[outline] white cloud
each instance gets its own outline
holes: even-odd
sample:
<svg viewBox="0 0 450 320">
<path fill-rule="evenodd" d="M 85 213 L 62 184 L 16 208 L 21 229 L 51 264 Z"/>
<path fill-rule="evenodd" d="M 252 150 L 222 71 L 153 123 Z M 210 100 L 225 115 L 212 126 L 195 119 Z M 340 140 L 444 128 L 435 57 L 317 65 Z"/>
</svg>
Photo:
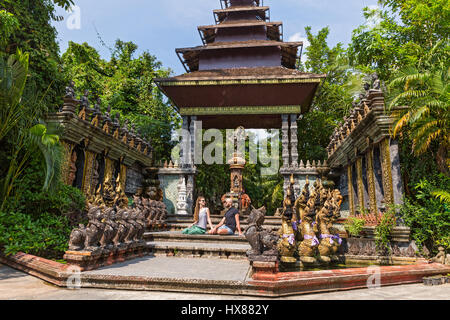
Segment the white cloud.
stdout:
<svg viewBox="0 0 450 320">
<path fill-rule="evenodd" d="M 306 61 L 306 57 L 305 50 L 308 46 L 309 48 L 310 43 L 307 39 L 306 37 L 303 37 L 301 32 L 298 32 L 289 37 L 288 41 L 291 42 L 296 42 L 300 41 L 303 42 L 303 52 L 301 60 L 304 62 Z"/>
<path fill-rule="evenodd" d="M 371 11 L 375 11 L 373 15 L 366 21 L 365 25 L 371 29 L 372 29 L 379 25 L 382 19 L 381 14 L 381 10 L 380 6 L 376 5 L 369 5 L 368 7 Z"/>
</svg>

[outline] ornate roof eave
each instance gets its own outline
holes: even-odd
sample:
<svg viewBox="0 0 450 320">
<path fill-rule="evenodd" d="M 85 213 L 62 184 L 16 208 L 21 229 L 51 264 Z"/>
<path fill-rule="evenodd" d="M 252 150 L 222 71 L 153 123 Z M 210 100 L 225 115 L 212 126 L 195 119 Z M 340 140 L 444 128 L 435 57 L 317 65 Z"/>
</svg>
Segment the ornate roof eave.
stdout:
<svg viewBox="0 0 450 320">
<path fill-rule="evenodd" d="M 180 60 L 184 66 L 187 72 L 191 72 L 199 70 L 199 57 L 201 52 L 211 50 L 222 50 L 231 49 L 273 47 L 280 47 L 282 51 L 282 65 L 288 68 L 295 69 L 298 58 L 298 47 L 303 47 L 303 42 L 281 42 L 268 40 L 266 41 L 234 42 L 224 42 L 217 45 L 210 45 L 176 49 L 176 52 Z"/>
<path fill-rule="evenodd" d="M 249 21 L 244 22 L 240 21 L 236 21 L 235 23 L 222 23 L 217 25 L 213 25 L 199 26 L 198 31 L 202 40 L 203 44 L 209 44 L 214 43 L 217 33 L 218 29 L 243 28 L 263 26 L 266 27 L 267 36 L 269 40 L 278 41 L 282 42 L 283 38 L 283 23 L 281 22 L 254 21 L 249 22 Z"/>
<path fill-rule="evenodd" d="M 229 13 L 246 12 L 254 12 L 259 13 L 259 18 L 263 20 L 264 21 L 270 20 L 270 7 L 266 6 L 248 6 L 244 7 L 229 7 L 225 9 L 221 9 L 215 10 L 213 11 L 215 20 L 217 24 L 221 22 L 227 17 Z"/>
<path fill-rule="evenodd" d="M 231 0 L 220 0 L 221 6 L 223 8 L 232 8 L 231 4 Z M 255 0 L 252 2 L 256 5 L 254 6 L 262 6 L 264 5 L 264 1 L 262 0 Z"/>
</svg>

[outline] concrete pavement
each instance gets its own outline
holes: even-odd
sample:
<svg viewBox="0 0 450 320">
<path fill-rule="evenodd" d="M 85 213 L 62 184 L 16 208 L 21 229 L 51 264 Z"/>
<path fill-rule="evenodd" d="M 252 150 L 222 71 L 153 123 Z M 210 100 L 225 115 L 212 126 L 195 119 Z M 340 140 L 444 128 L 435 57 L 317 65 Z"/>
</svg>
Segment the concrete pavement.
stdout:
<svg viewBox="0 0 450 320">
<path fill-rule="evenodd" d="M 0 264 L 0 300 L 254 300 L 254 298 L 247 297 L 220 295 L 190 294 L 186 293 L 152 292 L 90 289 L 71 290 L 54 286 L 34 277 Z M 411 285 L 407 285 L 387 287 L 376 289 L 366 289 L 347 291 L 295 296 L 281 298 L 281 300 L 450 300 L 450 284 L 440 286 L 428 287 L 421 284 L 415 284 Z"/>
</svg>

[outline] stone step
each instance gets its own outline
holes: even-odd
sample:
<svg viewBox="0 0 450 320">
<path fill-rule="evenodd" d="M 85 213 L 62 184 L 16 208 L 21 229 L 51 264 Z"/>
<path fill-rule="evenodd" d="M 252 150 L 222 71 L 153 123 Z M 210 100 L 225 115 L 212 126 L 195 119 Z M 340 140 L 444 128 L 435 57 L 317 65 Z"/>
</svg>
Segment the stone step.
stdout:
<svg viewBox="0 0 450 320">
<path fill-rule="evenodd" d="M 144 238 L 146 241 L 161 242 L 200 242 L 204 243 L 227 244 L 248 244 L 248 243 L 245 237 L 241 237 L 237 235 L 232 236 L 212 235 L 185 235 L 178 231 L 172 232 L 148 232 L 144 234 Z"/>
<path fill-rule="evenodd" d="M 193 216 L 168 216 L 167 221 L 170 222 L 192 222 L 193 220 Z M 276 223 L 281 224 L 281 217 L 267 216 L 265 218 L 265 223 L 268 224 L 274 224 Z M 211 219 L 220 221 L 223 217 L 224 216 L 218 215 L 211 215 Z M 245 221 L 247 218 L 245 217 L 241 217 L 241 220 Z"/>
<path fill-rule="evenodd" d="M 198 242 L 188 242 L 166 241 L 148 241 L 147 244 L 151 252 L 155 256 L 181 257 L 198 258 L 213 258 L 237 260 L 243 260 L 247 259 L 246 253 L 250 248 L 249 244 L 212 243 Z"/>
<path fill-rule="evenodd" d="M 192 224 L 192 222 L 182 223 L 171 223 L 169 222 L 165 225 L 167 225 L 167 230 L 170 231 L 181 231 L 185 229 L 190 227 Z M 270 231 L 277 231 L 280 229 L 281 225 L 270 225 L 264 224 L 264 228 Z M 241 223 L 241 229 L 244 233 L 244 231 L 248 225 L 246 224 Z M 212 223 L 215 225 L 219 222 L 215 223 Z"/>
</svg>

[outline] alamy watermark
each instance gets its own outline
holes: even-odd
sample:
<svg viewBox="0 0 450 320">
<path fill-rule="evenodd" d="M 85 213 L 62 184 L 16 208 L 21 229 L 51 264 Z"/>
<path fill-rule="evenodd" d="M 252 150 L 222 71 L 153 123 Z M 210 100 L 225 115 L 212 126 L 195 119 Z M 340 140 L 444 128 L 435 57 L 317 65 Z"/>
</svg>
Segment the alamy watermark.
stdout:
<svg viewBox="0 0 450 320">
<path fill-rule="evenodd" d="M 242 128 L 225 130 L 225 132 L 215 129 L 202 130 L 202 121 L 195 121 L 195 132 L 193 133 L 186 129 L 179 129 L 174 136 L 174 140 L 178 144 L 172 151 L 172 162 L 180 165 L 193 164 L 198 165 L 202 164 L 213 165 L 211 164 L 226 165 L 235 155 L 239 155 L 244 158 L 248 154 L 248 164 L 258 164 L 258 160 L 262 166 L 261 171 L 261 176 L 270 176 L 278 173 L 280 165 L 280 157 L 279 153 L 280 141 L 280 130 L 268 130 L 267 138 L 259 139 L 252 131 L 247 131 Z"/>
<path fill-rule="evenodd" d="M 80 30 L 81 28 L 81 9 L 80 7 L 75 5 L 68 9 L 69 16 L 67 18 L 66 25 L 69 30 Z"/>
<path fill-rule="evenodd" d="M 66 283 L 66 287 L 69 289 L 76 290 L 81 289 L 81 284 L 82 286 L 81 279 L 81 270 L 78 266 L 72 265 L 71 265 L 65 270 L 71 275 L 67 278 Z"/>
</svg>

